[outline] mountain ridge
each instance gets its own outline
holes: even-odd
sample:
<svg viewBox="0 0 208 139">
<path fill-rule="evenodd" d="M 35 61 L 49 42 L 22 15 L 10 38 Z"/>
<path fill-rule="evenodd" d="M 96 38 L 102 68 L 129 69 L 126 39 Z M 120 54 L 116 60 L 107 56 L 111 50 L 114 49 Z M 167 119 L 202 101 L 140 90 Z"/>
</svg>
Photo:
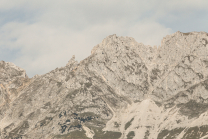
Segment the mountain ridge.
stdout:
<svg viewBox="0 0 208 139">
<path fill-rule="evenodd" d="M 0 111 L 0 137 L 13 139 L 24 138 L 83 138 L 105 139 L 110 138 L 131 139 L 129 138 L 153 139 L 206 138 L 208 131 L 208 107 L 208 72 L 207 68 L 208 54 L 208 35 L 204 32 L 197 32 L 185 33 L 177 32 L 162 39 L 160 47 L 152 47 L 136 42 L 132 37 L 119 37 L 115 35 L 110 35 L 92 49 L 90 56 L 78 63 L 73 55 L 65 67 L 57 68 L 46 74 L 28 78 L 25 71 L 7 62 L 0 62 L 0 80 L 1 84 L 0 93 L 1 98 Z"/>
</svg>

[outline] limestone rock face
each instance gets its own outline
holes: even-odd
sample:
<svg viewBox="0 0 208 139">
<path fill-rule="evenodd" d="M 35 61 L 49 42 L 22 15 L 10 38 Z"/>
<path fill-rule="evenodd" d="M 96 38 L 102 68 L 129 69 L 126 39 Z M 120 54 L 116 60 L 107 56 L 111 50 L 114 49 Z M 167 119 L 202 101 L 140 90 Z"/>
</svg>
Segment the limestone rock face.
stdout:
<svg viewBox="0 0 208 139">
<path fill-rule="evenodd" d="M 152 47 L 136 42 L 132 37 L 119 37 L 115 35 L 109 36 L 93 48 L 90 56 L 78 63 L 73 56 L 65 67 L 58 68 L 44 75 L 38 75 L 30 79 L 26 75 L 25 71 L 11 63 L 0 61 L 0 135 L 1 139 L 72 139 L 76 138 L 83 139 L 157 139 L 208 139 L 208 34 L 204 32 L 197 32 L 185 33 L 177 32 L 164 38 L 160 47 Z"/>
<path fill-rule="evenodd" d="M 0 61 L 0 118 L 1 120 L 4 116 L 4 113 L 8 110 L 10 106 L 9 106 L 12 102 L 14 100 L 23 92 L 22 90 L 29 84 L 30 80 L 26 74 L 25 70 L 22 69 L 16 66 L 12 63 L 8 62 Z"/>
<path fill-rule="evenodd" d="M 8 62 L 0 61 L 0 83 L 4 84 L 4 83 L 14 80 L 18 78 L 27 78 L 27 76 L 25 70 L 22 69 L 18 67 L 12 63 Z"/>
</svg>

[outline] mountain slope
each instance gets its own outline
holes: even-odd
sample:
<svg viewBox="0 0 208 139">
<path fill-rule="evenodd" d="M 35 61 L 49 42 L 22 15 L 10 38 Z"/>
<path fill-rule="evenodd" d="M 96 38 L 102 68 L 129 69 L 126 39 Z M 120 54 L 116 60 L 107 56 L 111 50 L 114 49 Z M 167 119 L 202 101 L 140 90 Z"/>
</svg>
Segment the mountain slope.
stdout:
<svg viewBox="0 0 208 139">
<path fill-rule="evenodd" d="M 75 61 L 75 56 L 70 60 L 65 67 L 58 68 L 46 74 L 34 77 L 30 79 L 23 70 L 10 63 L 2 61 L 0 64 L 0 101 L 0 135 L 2 139 L 7 138 L 16 139 L 20 138 L 25 139 L 73 138 L 114 139 L 132 139 L 186 139 L 207 138 L 208 134 L 208 48 L 207 39 L 208 41 L 208 33 L 200 32 L 185 33 L 177 32 L 162 39 L 162 45 L 158 48 L 144 45 L 136 42 L 133 38 L 127 37 L 119 37 L 115 35 L 108 36 L 101 43 L 94 47 L 90 56 L 79 63 Z"/>
</svg>

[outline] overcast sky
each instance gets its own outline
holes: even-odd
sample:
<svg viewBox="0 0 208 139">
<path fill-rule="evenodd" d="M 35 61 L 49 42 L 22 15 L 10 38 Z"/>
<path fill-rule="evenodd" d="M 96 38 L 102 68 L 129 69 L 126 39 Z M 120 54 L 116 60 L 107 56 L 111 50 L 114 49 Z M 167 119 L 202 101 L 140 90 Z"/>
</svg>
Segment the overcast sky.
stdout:
<svg viewBox="0 0 208 139">
<path fill-rule="evenodd" d="M 162 38 L 177 31 L 185 32 L 198 31 L 203 31 L 208 32 L 208 0 L 174 0 L 170 1 L 166 0 L 0 0 L 0 60 L 3 60 L 7 62 L 12 62 L 18 66 L 26 70 L 29 77 L 46 73 L 56 68 L 65 66 L 70 58 L 74 55 L 78 61 L 83 59 L 90 55 L 91 49 L 102 41 L 106 37 L 113 34 L 117 34 L 119 36 L 127 36 L 135 38 L 137 42 L 141 42 L 146 45 L 159 46 Z"/>
</svg>

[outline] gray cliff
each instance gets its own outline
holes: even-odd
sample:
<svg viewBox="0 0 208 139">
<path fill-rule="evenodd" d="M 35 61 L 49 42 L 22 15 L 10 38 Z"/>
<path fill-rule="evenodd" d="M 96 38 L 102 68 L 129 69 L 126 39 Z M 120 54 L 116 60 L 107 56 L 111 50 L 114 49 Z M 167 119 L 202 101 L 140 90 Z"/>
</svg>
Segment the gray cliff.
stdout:
<svg viewBox="0 0 208 139">
<path fill-rule="evenodd" d="M 0 135 L 1 139 L 91 139 L 194 139 L 208 139 L 208 34 L 204 32 L 197 32 L 185 33 L 177 32 L 162 39 L 161 47 L 152 47 L 136 42 L 132 37 L 119 37 L 115 35 L 108 36 L 99 44 L 92 49 L 90 56 L 78 63 L 73 55 L 65 67 L 57 68 L 49 73 L 28 78 L 25 71 L 11 63 L 2 61 L 0 63 Z"/>
</svg>

